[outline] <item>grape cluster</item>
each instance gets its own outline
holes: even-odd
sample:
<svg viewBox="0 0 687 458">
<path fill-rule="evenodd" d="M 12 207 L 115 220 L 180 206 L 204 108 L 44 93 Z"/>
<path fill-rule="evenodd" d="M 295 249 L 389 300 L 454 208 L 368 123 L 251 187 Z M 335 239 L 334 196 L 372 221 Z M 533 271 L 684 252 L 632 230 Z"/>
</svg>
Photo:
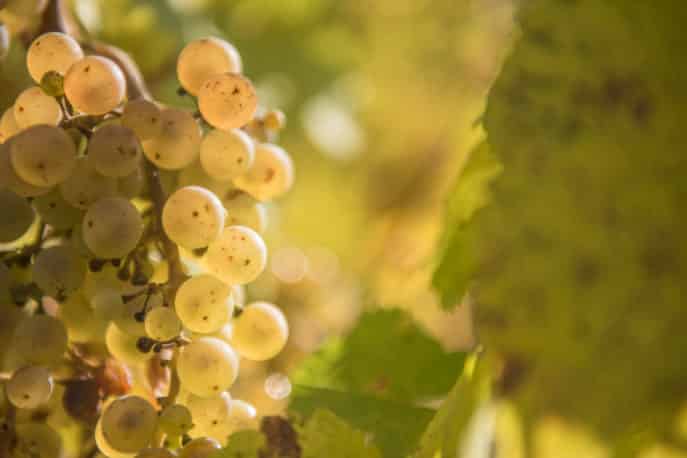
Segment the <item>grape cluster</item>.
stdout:
<svg viewBox="0 0 687 458">
<path fill-rule="evenodd" d="M 221 446 L 233 432 L 254 426 L 257 411 L 247 402 L 232 398 L 229 391 L 238 377 L 240 358 L 261 362 L 275 357 L 285 345 L 290 331 L 283 312 L 272 303 L 246 301 L 245 285 L 255 280 L 267 266 L 267 249 L 263 237 L 267 221 L 265 202 L 281 196 L 292 186 L 294 175 L 291 157 L 273 142 L 284 123 L 282 112 L 259 109 L 254 85 L 242 73 L 241 56 L 231 44 L 218 38 L 202 38 L 187 44 L 178 57 L 179 94 L 194 99 L 197 112 L 166 106 L 144 96 L 133 97 L 125 67 L 111 56 L 87 53 L 74 38 L 56 31 L 37 36 L 28 49 L 26 63 L 35 85 L 23 91 L 0 118 L 0 306 L 0 374 L 4 374 L 4 400 L 0 395 L 0 414 L 5 413 L 4 434 L 12 434 L 11 455 L 56 458 L 61 454 L 60 436 L 47 424 L 35 422 L 21 413 L 58 405 L 75 421 L 90 423 L 98 449 L 109 458 L 203 458 Z"/>
</svg>

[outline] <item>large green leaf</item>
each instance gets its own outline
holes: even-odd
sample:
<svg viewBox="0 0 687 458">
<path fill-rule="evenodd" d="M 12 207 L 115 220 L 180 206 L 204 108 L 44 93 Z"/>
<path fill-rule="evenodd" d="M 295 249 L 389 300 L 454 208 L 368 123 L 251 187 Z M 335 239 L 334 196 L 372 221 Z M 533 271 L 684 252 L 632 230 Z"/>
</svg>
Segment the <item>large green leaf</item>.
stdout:
<svg viewBox="0 0 687 458">
<path fill-rule="evenodd" d="M 447 310 L 459 304 L 466 291 L 475 267 L 472 233 L 466 230 L 466 225 L 477 211 L 489 202 L 489 184 L 501 173 L 502 167 L 499 161 L 493 156 L 487 143 L 483 141 L 469 155 L 467 164 L 461 172 L 448 198 L 444 227 L 444 231 L 438 252 L 438 264 L 434 272 L 432 280 L 433 287 L 439 292 L 442 306 Z"/>
<path fill-rule="evenodd" d="M 399 458 L 408 456 L 415 448 L 422 433 L 434 415 L 434 410 L 413 406 L 409 404 L 380 399 L 372 396 L 328 389 L 307 387 L 296 385 L 293 390 L 289 411 L 308 418 L 319 409 L 329 409 L 354 427 L 370 434 L 373 441 L 379 448 L 385 458 Z"/>
<path fill-rule="evenodd" d="M 309 357 L 292 376 L 294 383 L 313 386 L 334 388 L 396 399 L 406 402 L 445 395 L 461 372 L 465 359 L 465 352 L 445 352 L 438 343 L 421 329 L 406 312 L 399 310 L 379 310 L 365 313 L 351 333 L 343 339 L 335 339 L 329 342 L 318 352 Z"/>
<path fill-rule="evenodd" d="M 352 428 L 344 421 L 328 410 L 316 410 L 309 418 L 300 432 L 300 440 L 302 448 L 302 458 L 381 458 L 380 452 L 371 441 L 367 440 L 365 433 Z"/>
<path fill-rule="evenodd" d="M 687 344 L 687 243 L 683 240 L 687 231 L 687 129 L 687 63 L 683 57 L 687 46 L 687 9 L 683 0 L 628 1 L 624 0 L 532 0 L 524 3 L 519 17 L 522 33 L 490 94 L 484 121 L 492 151 L 503 161 L 505 171 L 494 188 L 492 203 L 477 216 L 472 247 L 480 254 L 476 320 L 486 347 L 502 352 L 507 367 L 518 368 L 520 383 L 509 383 L 530 421 L 546 413 L 557 413 L 592 426 L 619 446 L 618 456 L 629 456 L 645 442 L 669 435 L 675 410 L 687 396 L 687 369 L 683 354 Z"/>
</svg>

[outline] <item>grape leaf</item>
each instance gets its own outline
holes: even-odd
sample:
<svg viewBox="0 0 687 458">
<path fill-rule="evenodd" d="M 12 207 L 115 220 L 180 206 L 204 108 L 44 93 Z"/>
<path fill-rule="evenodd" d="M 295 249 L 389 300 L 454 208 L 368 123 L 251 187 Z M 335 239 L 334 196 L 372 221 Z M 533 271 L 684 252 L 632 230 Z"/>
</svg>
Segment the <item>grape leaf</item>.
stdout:
<svg viewBox="0 0 687 458">
<path fill-rule="evenodd" d="M 330 410 L 354 427 L 371 434 L 374 442 L 379 448 L 385 458 L 396 458 L 408 456 L 414 449 L 422 433 L 432 418 L 435 411 L 402 403 L 381 399 L 371 396 L 322 388 L 315 388 L 296 385 L 294 389 L 289 407 L 289 412 L 308 418 L 318 409 L 324 408 Z"/>
<path fill-rule="evenodd" d="M 261 432 L 252 430 L 234 432 L 230 437 L 226 447 L 210 456 L 213 458 L 259 458 L 261 449 L 267 444 L 264 436 Z"/>
<path fill-rule="evenodd" d="M 440 345 L 420 328 L 406 312 L 399 310 L 379 310 L 365 313 L 351 333 L 343 339 L 332 339 L 321 350 L 310 356 L 292 376 L 294 383 L 364 393 L 411 402 L 422 398 L 443 396 L 448 392 L 462 370 L 466 353 L 458 352 L 450 353 L 443 350 Z"/>
<path fill-rule="evenodd" d="M 452 308 L 459 304 L 466 291 L 474 269 L 474 255 L 471 234 L 465 227 L 475 213 L 489 202 L 489 184 L 503 171 L 500 162 L 493 156 L 487 143 L 484 141 L 471 151 L 468 160 L 450 193 L 446 209 L 446 220 L 444 224 L 444 230 L 438 251 L 438 264 L 433 274 L 432 285 L 440 294 L 442 307 L 446 309 Z"/>
<path fill-rule="evenodd" d="M 638 2 L 619 0 L 534 0 L 522 3 L 519 20 L 522 33 L 490 93 L 484 123 L 493 152 L 503 161 L 505 172 L 495 184 L 491 203 L 476 216 L 473 248 L 478 256 L 476 323 L 485 346 L 502 354 L 507 365 L 520 367 L 520 381 L 507 392 L 518 401 L 528 422 L 553 413 L 590 427 L 617 447 L 616 456 L 630 456 L 652 439 L 669 436 L 677 409 L 687 396 L 684 325 L 687 321 L 687 243 L 687 202 L 685 189 L 687 137 L 687 66 L 685 62 L 687 9 L 681 0 Z"/>
<path fill-rule="evenodd" d="M 367 440 L 365 433 L 352 428 L 344 421 L 328 410 L 316 410 L 310 417 L 300 432 L 300 438 L 302 449 L 302 458 L 319 458 L 323 457 L 334 458 L 381 458 L 380 452 L 371 441 Z"/>
</svg>

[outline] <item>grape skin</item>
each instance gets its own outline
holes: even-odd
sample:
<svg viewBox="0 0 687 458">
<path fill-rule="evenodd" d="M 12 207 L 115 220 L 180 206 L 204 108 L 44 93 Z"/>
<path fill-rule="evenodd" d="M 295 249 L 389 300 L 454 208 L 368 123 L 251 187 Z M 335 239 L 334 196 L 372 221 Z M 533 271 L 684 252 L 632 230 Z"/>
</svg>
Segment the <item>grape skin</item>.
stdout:
<svg viewBox="0 0 687 458">
<path fill-rule="evenodd" d="M 97 421 L 94 433 L 95 442 L 100 452 L 108 458 L 132 458 L 136 455 L 133 453 L 128 453 L 120 452 L 113 448 L 107 441 L 103 433 L 102 424 L 102 417 Z"/>
<path fill-rule="evenodd" d="M 61 362 L 62 357 L 67 348 L 68 338 L 66 328 L 60 320 L 48 315 L 34 315 L 25 318 L 17 325 L 12 344 L 13 349 L 20 359 L 28 363 L 48 366 L 57 365 Z"/>
<path fill-rule="evenodd" d="M 193 422 L 191 413 L 186 406 L 179 404 L 173 404 L 164 408 L 160 414 L 159 419 L 159 425 L 162 430 L 169 435 L 181 436 L 191 429 Z"/>
<path fill-rule="evenodd" d="M 27 366 L 15 371 L 5 387 L 5 391 L 10 402 L 16 407 L 26 409 L 33 409 L 45 403 L 49 400 L 53 390 L 53 380 L 49 370 L 41 366 Z"/>
<path fill-rule="evenodd" d="M 15 172 L 11 162 L 10 146 L 13 139 L 9 139 L 6 143 L 0 145 L 0 187 L 6 188 L 15 194 L 22 197 L 35 197 L 47 194 L 51 191 L 51 187 L 42 187 L 31 185 L 20 178 Z"/>
<path fill-rule="evenodd" d="M 185 168 L 197 158 L 202 137 L 200 127 L 189 112 L 177 109 L 168 108 L 161 111 L 160 116 L 161 131 L 158 135 L 143 141 L 143 149 L 145 156 L 159 168 L 169 170 L 176 170 Z"/>
<path fill-rule="evenodd" d="M 83 212 L 66 202 L 58 190 L 54 190 L 46 194 L 35 198 L 33 202 L 34 207 L 43 221 L 52 227 L 59 230 L 65 230 L 71 228 L 81 221 Z"/>
<path fill-rule="evenodd" d="M 246 401 L 236 399 L 232 399 L 231 404 L 231 412 L 226 423 L 227 439 L 233 433 L 238 431 L 257 428 L 257 413 L 255 407 Z"/>
<path fill-rule="evenodd" d="M 220 237 L 210 245 L 204 259 L 209 270 L 219 278 L 229 284 L 246 284 L 256 279 L 265 268 L 267 260 L 267 251 L 264 241 L 256 232 L 249 228 L 242 226 L 230 226 L 225 228 Z"/>
<path fill-rule="evenodd" d="M 137 343 L 138 338 L 122 332 L 114 323 L 110 323 L 107 328 L 105 336 L 105 341 L 107 349 L 111 355 L 127 364 L 137 365 L 146 361 L 152 357 L 152 352 L 144 353 L 138 350 Z"/>
<path fill-rule="evenodd" d="M 150 338 L 159 341 L 167 341 L 172 339 L 180 334 L 182 327 L 181 322 L 174 311 L 167 307 L 157 307 L 147 313 L 144 324 L 146 333 Z"/>
<path fill-rule="evenodd" d="M 289 155 L 281 147 L 271 144 L 260 144 L 256 146 L 255 155 L 255 161 L 253 167 L 245 174 L 239 177 L 235 181 L 235 185 L 239 188 L 247 192 L 259 200 L 266 201 L 279 197 L 285 193 L 292 187 L 294 179 L 294 169 L 292 161 Z"/>
<path fill-rule="evenodd" d="M 104 259 L 111 259 L 122 258 L 135 248 L 143 233 L 143 224 L 141 216 L 136 209 L 128 200 L 120 198 L 104 198 L 90 206 L 84 217 L 83 224 L 83 232 L 84 240 L 89 249 L 97 256 Z"/>
<path fill-rule="evenodd" d="M 137 312 L 141 312 L 145 309 L 150 310 L 161 306 L 164 300 L 161 293 L 156 292 L 151 294 L 144 293 L 128 301 L 118 308 L 113 321 L 121 331 L 132 336 L 138 337 L 146 335 L 145 325 L 144 322 L 138 321 L 135 317 Z"/>
<path fill-rule="evenodd" d="M 14 451 L 13 458 L 32 458 L 36 457 L 43 458 L 60 458 L 62 455 L 62 438 L 53 428 L 43 423 L 18 423 L 16 427 L 17 442 Z"/>
<path fill-rule="evenodd" d="M 169 197 L 163 209 L 162 218 L 163 229 L 169 238 L 182 247 L 189 249 L 193 249 L 206 247 L 219 236 L 224 226 L 225 210 L 217 196 L 206 189 L 196 186 L 187 186 L 176 191 Z"/>
<path fill-rule="evenodd" d="M 89 142 L 88 149 L 88 158 L 97 172 L 106 177 L 122 178 L 134 173 L 139 165 L 142 154 L 140 144 L 133 130 L 124 126 L 113 124 L 108 124 L 96 130 Z"/>
<path fill-rule="evenodd" d="M 222 199 L 222 203 L 227 211 L 227 215 L 225 222 L 227 226 L 239 225 L 248 227 L 261 234 L 264 233 L 267 227 L 267 211 L 264 205 L 245 192 L 238 190 L 233 190 L 226 193 L 225 197 Z"/>
<path fill-rule="evenodd" d="M 229 129 L 243 127 L 251 121 L 257 109 L 257 96 L 250 80 L 237 73 L 224 73 L 210 77 L 204 82 L 198 94 L 198 106 L 203 117 L 209 124 L 218 129 Z"/>
<path fill-rule="evenodd" d="M 140 141 L 148 140 L 160 134 L 162 126 L 160 115 L 161 113 L 159 107 L 154 103 L 144 99 L 136 99 L 125 104 L 121 119 L 122 125 L 134 131 Z"/>
<path fill-rule="evenodd" d="M 78 43 L 71 37 L 63 33 L 57 32 L 48 32 L 36 38 L 32 43 L 27 52 L 27 66 L 29 73 L 35 82 L 40 84 L 43 75 L 48 72 L 54 71 L 64 76 L 72 65 L 84 57 L 83 51 Z"/>
<path fill-rule="evenodd" d="M 200 149 L 200 161 L 203 168 L 208 175 L 214 179 L 222 181 L 230 180 L 247 172 L 253 164 L 254 156 L 254 144 L 249 135 L 238 129 L 231 129 L 227 131 L 219 130 L 213 130 L 204 137 Z"/>
<path fill-rule="evenodd" d="M 148 401 L 138 396 L 130 395 L 116 399 L 106 408 L 102 416 L 102 429 L 104 437 L 109 445 L 116 450 L 126 453 L 134 453 L 149 445 L 153 437 L 157 424 L 157 414 L 153 406 Z"/>
<path fill-rule="evenodd" d="M 21 130 L 35 125 L 44 125 L 58 126 L 62 120 L 63 116 L 62 110 L 58 102 L 52 97 L 45 94 L 40 87 L 32 87 L 23 91 L 17 98 L 14 105 L 14 118 L 17 125 Z"/>
<path fill-rule="evenodd" d="M 136 458 L 174 458 L 177 456 L 173 452 L 168 449 L 164 448 L 147 448 L 140 451 L 136 456 Z"/>
<path fill-rule="evenodd" d="M 103 340 L 107 328 L 108 322 L 98 315 L 88 302 L 79 291 L 71 295 L 59 305 L 58 316 L 67 329 L 68 337 L 69 342 L 78 343 L 85 343 L 98 342 Z"/>
<path fill-rule="evenodd" d="M 234 321 L 233 328 L 232 344 L 240 355 L 247 359 L 255 361 L 262 361 L 270 359 L 277 355 L 285 346 L 289 335 L 288 323 L 282 311 L 274 305 L 266 302 L 255 302 L 245 307 L 239 317 Z"/>
<path fill-rule="evenodd" d="M 14 137 L 10 145 L 10 157 L 12 165 L 18 177 L 30 184 L 41 187 L 50 187 L 62 182 L 70 176 L 76 165 L 76 148 L 71 138 L 61 129 L 53 126 L 37 125 L 24 130 Z"/>
<path fill-rule="evenodd" d="M 211 337 L 203 337 L 195 340 L 181 349 L 177 363 L 177 373 L 183 387 L 191 393 L 201 397 L 208 397 L 215 396 L 231 387 L 237 377 L 239 368 L 239 360 L 233 349 L 226 343 L 219 339 Z"/>
<path fill-rule="evenodd" d="M 219 442 L 210 438 L 196 438 L 191 441 L 180 450 L 179 458 L 207 458 L 221 448 Z"/>
<path fill-rule="evenodd" d="M 227 421 L 230 417 L 232 408 L 231 397 L 226 391 L 216 396 L 208 398 L 203 398 L 191 395 L 185 403 L 191 413 L 193 420 L 193 428 L 189 431 L 189 435 L 193 438 L 204 437 L 210 437 L 221 442 L 228 436 L 230 431 L 227 428 Z"/>
<path fill-rule="evenodd" d="M 69 69 L 64 80 L 64 87 L 65 95 L 71 104 L 79 111 L 89 115 L 101 115 L 109 112 L 121 104 L 126 94 L 126 80 L 120 68 L 111 60 L 101 56 L 92 55 L 85 57 L 72 65 Z"/>
<path fill-rule="evenodd" d="M 204 333 L 212 333 L 219 330 L 231 317 L 233 312 L 233 300 L 230 287 L 213 276 L 205 274 L 193 277 L 185 281 L 178 290 L 175 299 L 175 305 L 177 314 L 185 326 L 193 332 Z"/>
<path fill-rule="evenodd" d="M 72 249 L 66 245 L 60 245 L 43 249 L 36 257 L 32 270 L 32 277 L 34 282 L 42 289 L 44 293 L 55 298 L 58 298 L 63 295 L 68 295 L 79 289 L 85 280 L 86 272 L 86 262 Z"/>
<path fill-rule="evenodd" d="M 20 238 L 23 234 L 27 232 L 34 220 L 34 211 L 26 200 L 5 189 L 0 189 L 0 215 L 4 215 L 0 219 L 0 243 L 6 243 L 14 241 Z"/>
<path fill-rule="evenodd" d="M 242 63 L 239 53 L 230 43 L 215 37 L 204 37 L 188 43 L 180 53 L 177 62 L 177 72 L 178 78 L 183 88 L 192 95 L 196 95 L 205 81 L 212 76 L 227 72 L 241 73 L 242 69 Z"/>
<path fill-rule="evenodd" d="M 14 116 L 14 106 L 11 106 L 3 112 L 3 114 L 0 120 L 0 141 L 4 143 L 10 139 L 10 138 L 22 130 L 17 124 L 16 120 Z"/>
</svg>

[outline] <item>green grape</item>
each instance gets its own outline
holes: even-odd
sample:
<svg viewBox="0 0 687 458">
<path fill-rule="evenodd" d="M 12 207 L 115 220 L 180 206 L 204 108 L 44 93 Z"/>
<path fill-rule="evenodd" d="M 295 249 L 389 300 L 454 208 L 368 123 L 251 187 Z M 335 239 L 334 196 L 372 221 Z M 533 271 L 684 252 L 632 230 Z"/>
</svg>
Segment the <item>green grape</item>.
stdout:
<svg viewBox="0 0 687 458">
<path fill-rule="evenodd" d="M 146 333 L 150 338 L 159 341 L 168 341 L 179 335 L 182 329 L 182 325 L 176 313 L 168 307 L 157 307 L 146 314 L 144 325 Z"/>
<path fill-rule="evenodd" d="M 13 339 L 12 346 L 14 351 L 22 361 L 33 364 L 50 366 L 57 365 L 61 362 L 63 354 L 67 349 L 67 342 L 68 338 L 66 328 L 60 320 L 48 315 L 34 315 L 25 318 L 17 325 Z"/>
<path fill-rule="evenodd" d="M 63 450 L 62 440 L 59 434 L 52 428 L 44 423 L 18 423 L 15 428 L 16 434 L 16 443 L 13 452 L 12 458 L 62 458 Z"/>
<path fill-rule="evenodd" d="M 243 127 L 252 120 L 257 108 L 257 95 L 251 81 L 237 73 L 224 73 L 211 76 L 203 83 L 198 93 L 198 107 L 204 119 L 212 126 L 219 129 L 229 129 Z"/>
<path fill-rule="evenodd" d="M 119 295 L 121 301 L 121 295 L 131 295 L 141 291 L 145 287 L 141 286 L 136 286 L 129 283 L 118 278 L 118 269 L 109 264 L 96 272 L 88 272 L 82 290 L 84 297 L 89 301 L 93 301 L 95 296 L 109 292 L 115 293 Z"/>
<path fill-rule="evenodd" d="M 96 130 L 89 142 L 88 149 L 88 158 L 98 173 L 107 177 L 122 178 L 135 172 L 140 163 L 141 155 L 141 146 L 133 130 L 123 126 L 114 124 L 108 124 Z"/>
<path fill-rule="evenodd" d="M 137 346 L 138 337 L 132 336 L 121 331 L 114 323 L 110 323 L 107 328 L 105 336 L 105 342 L 107 349 L 112 356 L 126 364 L 137 365 L 146 361 L 152 357 L 152 352 L 144 353 L 139 350 Z"/>
<path fill-rule="evenodd" d="M 233 179 L 247 172 L 253 164 L 255 147 L 249 135 L 238 129 L 231 129 L 227 131 L 219 130 L 211 130 L 204 138 L 200 147 L 200 163 L 207 174 L 215 180 L 225 181 Z"/>
<path fill-rule="evenodd" d="M 206 37 L 189 42 L 179 55 L 177 62 L 177 76 L 183 88 L 192 95 L 197 95 L 204 82 L 215 75 L 227 72 L 241 73 L 242 69 L 242 63 L 239 53 L 230 43 L 215 37 Z"/>
<path fill-rule="evenodd" d="M 255 407 L 249 403 L 243 400 L 233 399 L 231 402 L 231 411 L 229 417 L 226 421 L 226 429 L 229 433 L 224 437 L 228 438 L 233 433 L 239 431 L 250 429 L 257 429 L 257 413 Z"/>
<path fill-rule="evenodd" d="M 215 396 L 231 387 L 237 377 L 239 368 L 239 360 L 233 349 L 226 343 L 219 339 L 211 337 L 202 337 L 183 347 L 180 352 L 177 363 L 177 373 L 183 387 L 191 393 L 201 397 Z"/>
<path fill-rule="evenodd" d="M 73 227 L 80 222 L 83 216 L 83 212 L 68 203 L 62 196 L 58 190 L 54 190 L 44 195 L 36 197 L 33 201 L 34 207 L 42 221 L 59 230 L 65 230 Z"/>
<path fill-rule="evenodd" d="M 162 223 L 164 231 L 171 240 L 184 248 L 193 249 L 206 247 L 219 236 L 224 226 L 225 210 L 217 196 L 206 189 L 196 186 L 187 186 L 176 191 L 169 197 L 164 206 L 162 214 Z"/>
<path fill-rule="evenodd" d="M 35 186 L 44 187 L 49 187 L 60 183 L 69 177 L 76 165 L 76 149 L 72 140 L 64 130 L 56 127 L 44 125 L 37 125 L 24 130 L 14 137 L 10 145 L 10 156 L 12 165 L 17 175 L 23 180 Z"/>
<path fill-rule="evenodd" d="M 208 458 L 221 448 L 220 442 L 210 438 L 196 438 L 185 445 L 179 452 L 179 458 Z"/>
<path fill-rule="evenodd" d="M 70 296 L 60 304 L 58 311 L 58 316 L 67 329 L 68 341 L 78 343 L 97 342 L 102 341 L 108 325 L 108 321 L 99 316 L 91 305 L 83 296 L 79 291 Z"/>
<path fill-rule="evenodd" d="M 83 51 L 78 43 L 71 36 L 58 32 L 50 32 L 37 37 L 32 43 L 27 52 L 26 62 L 29 73 L 36 83 L 40 83 L 44 75 L 49 72 L 56 72 L 61 75 L 64 76 L 72 65 L 84 57 Z"/>
<path fill-rule="evenodd" d="M 144 293 L 126 302 L 118 310 L 113 321 L 121 331 L 132 336 L 140 337 L 146 335 L 145 327 L 143 319 L 137 319 L 138 314 L 146 310 L 150 310 L 161 306 L 164 300 L 161 293 L 157 292 L 150 294 Z"/>
<path fill-rule="evenodd" d="M 122 296 L 121 290 L 117 289 L 109 289 L 103 288 L 96 291 L 89 301 L 96 317 L 105 321 L 113 321 L 121 313 L 120 311 L 125 307 Z"/>
<path fill-rule="evenodd" d="M 113 448 L 108 442 L 103 433 L 102 421 L 102 417 L 97 420 L 94 435 L 96 445 L 99 451 L 108 458 L 133 458 L 135 455 L 135 453 L 127 453 L 121 452 Z"/>
<path fill-rule="evenodd" d="M 147 448 L 140 451 L 136 456 L 136 458 L 175 458 L 176 454 L 170 450 L 165 448 Z"/>
<path fill-rule="evenodd" d="M 93 164 L 86 156 L 78 159 L 76 166 L 73 172 L 65 181 L 60 184 L 59 188 L 64 200 L 78 209 L 85 210 L 97 201 L 106 197 L 115 197 L 117 190 L 117 181 L 110 177 L 106 177 L 98 173 Z"/>
<path fill-rule="evenodd" d="M 230 226 L 225 228 L 220 237 L 210 245 L 205 256 L 205 262 L 209 270 L 220 279 L 229 284 L 246 284 L 257 278 L 264 269 L 267 261 L 267 249 L 263 240 L 256 232 L 249 228 L 242 226 Z"/>
<path fill-rule="evenodd" d="M 26 366 L 15 371 L 10 379 L 5 386 L 5 390 L 8 400 L 16 407 L 24 409 L 34 409 L 48 402 L 52 393 L 54 384 L 49 370 L 41 366 Z"/>
<path fill-rule="evenodd" d="M 51 191 L 51 187 L 42 187 L 31 185 L 20 178 L 15 172 L 11 163 L 10 150 L 10 146 L 13 139 L 9 139 L 6 143 L 0 145 L 0 186 L 8 189 L 18 196 L 25 197 L 34 197 L 46 194 Z"/>
<path fill-rule="evenodd" d="M 134 453 L 148 446 L 152 440 L 157 426 L 157 414 L 154 408 L 147 400 L 135 395 L 129 395 L 114 400 L 104 411 L 102 415 L 102 430 L 104 437 L 109 445 L 116 450 L 126 453 Z"/>
<path fill-rule="evenodd" d="M 65 96 L 74 107 L 81 112 L 91 115 L 102 115 L 118 107 L 124 99 L 126 94 L 126 81 L 123 73 L 117 64 L 111 60 L 101 56 L 92 55 L 83 58 L 71 66 L 65 76 L 64 85 Z"/>
<path fill-rule="evenodd" d="M 202 137 L 200 127 L 190 112 L 177 109 L 168 108 L 161 111 L 160 116 L 161 130 L 158 135 L 142 142 L 144 153 L 149 160 L 162 169 L 171 170 L 183 169 L 190 164 L 197 158 Z"/>
<path fill-rule="evenodd" d="M 274 357 L 285 347 L 289 334 L 288 323 L 282 311 L 274 305 L 266 302 L 254 302 L 244 308 L 240 316 L 234 320 L 233 327 L 232 344 L 238 353 L 244 358 L 255 361 L 264 361 Z"/>
<path fill-rule="evenodd" d="M 212 333 L 218 331 L 223 325 L 229 321 L 233 313 L 233 298 L 231 294 L 231 287 L 211 275 L 204 274 L 190 278 L 183 283 L 178 290 L 175 299 L 175 310 L 182 323 L 193 332 L 202 333 Z"/>
<path fill-rule="evenodd" d="M 0 243 L 5 243 L 15 241 L 25 234 L 32 224 L 34 219 L 34 214 L 33 210 L 26 200 L 5 189 L 0 189 L 0 215 L 3 215 L 0 219 Z"/>
<path fill-rule="evenodd" d="M 160 413 L 158 421 L 160 429 L 165 433 L 172 436 L 181 436 L 189 431 L 193 424 L 191 413 L 186 406 L 179 404 L 173 404 L 164 408 Z"/>
<path fill-rule="evenodd" d="M 42 290 L 46 295 L 58 298 L 64 295 L 68 295 L 80 288 L 85 279 L 86 273 L 86 261 L 82 258 L 69 245 L 59 245 L 44 249 L 37 254 L 32 269 L 32 279 Z"/>
<path fill-rule="evenodd" d="M 247 192 L 259 200 L 264 201 L 270 200 L 279 197 L 288 191 L 293 184 L 294 178 L 294 170 L 292 161 L 289 155 L 281 147 L 270 144 L 258 144 L 255 150 L 255 161 L 252 168 L 245 174 L 234 180 L 237 187 Z"/>
<path fill-rule="evenodd" d="M 255 199 L 250 195 L 239 190 L 228 191 L 222 201 L 223 205 L 227 211 L 227 215 L 224 222 L 228 226 L 245 226 L 250 228 L 259 233 L 264 233 L 267 226 L 267 212 L 265 205 Z"/>
<path fill-rule="evenodd" d="M 135 171 L 128 175 L 117 180 L 117 188 L 120 195 L 128 199 L 132 199 L 138 196 L 142 193 L 144 186 L 144 177 L 140 165 Z"/>
<path fill-rule="evenodd" d="M 21 128 L 17 124 L 16 120 L 14 116 L 14 107 L 12 106 L 5 110 L 0 120 L 0 141 L 5 142 L 13 136 L 20 132 Z"/>
<path fill-rule="evenodd" d="M 179 188 L 193 185 L 205 188 L 212 192 L 218 196 L 222 196 L 235 187 L 231 181 L 219 181 L 214 179 L 207 174 L 198 160 L 193 162 L 187 167 L 181 170 L 178 175 L 177 184 Z"/>
<path fill-rule="evenodd" d="M 38 16 L 44 11 L 48 4 L 48 0 L 7 0 L 5 6 L 6 11 L 16 16 L 25 17 L 34 16 Z"/>
<path fill-rule="evenodd" d="M 83 224 L 83 234 L 84 240 L 89 249 L 97 256 L 104 259 L 122 258 L 134 249 L 140 240 L 143 230 L 143 224 L 141 216 L 136 209 L 128 200 L 120 198 L 104 198 L 89 207 L 84 217 Z"/>
<path fill-rule="evenodd" d="M 231 345 L 231 342 L 233 334 L 233 322 L 228 322 L 219 329 L 219 330 L 211 334 L 212 337 L 218 338 Z"/>
<path fill-rule="evenodd" d="M 18 126 L 22 129 L 41 124 L 55 126 L 59 125 L 63 117 L 62 110 L 59 104 L 54 98 L 45 94 L 40 87 L 32 87 L 23 91 L 17 98 L 14 105 L 14 117 Z"/>
<path fill-rule="evenodd" d="M 122 125 L 134 131 L 140 141 L 148 140 L 159 135 L 162 128 L 160 108 L 154 103 L 144 99 L 138 99 L 126 103 L 123 112 L 121 119 Z"/>
<path fill-rule="evenodd" d="M 230 432 L 227 428 L 227 421 L 230 417 L 232 404 L 229 393 L 224 392 L 216 396 L 205 398 L 192 395 L 187 399 L 185 403 L 191 413 L 193 421 L 193 428 L 189 431 L 189 435 L 193 438 L 204 437 L 209 437 L 217 440 L 221 442 L 225 440 L 228 436 Z"/>
</svg>

